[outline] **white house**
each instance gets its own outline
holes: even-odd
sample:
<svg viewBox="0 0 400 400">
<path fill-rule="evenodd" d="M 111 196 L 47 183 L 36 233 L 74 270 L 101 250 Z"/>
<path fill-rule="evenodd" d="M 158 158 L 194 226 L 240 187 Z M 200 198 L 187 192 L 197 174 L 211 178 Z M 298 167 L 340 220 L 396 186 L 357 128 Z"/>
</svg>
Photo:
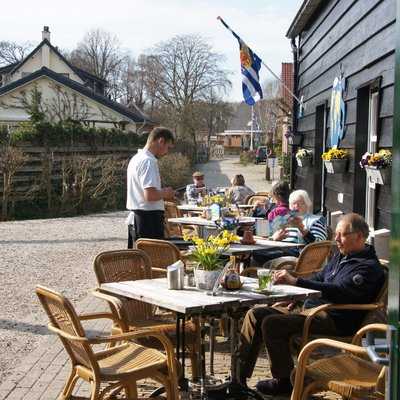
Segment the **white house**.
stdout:
<svg viewBox="0 0 400 400">
<path fill-rule="evenodd" d="M 74 120 L 78 120 L 90 126 L 117 127 L 137 132 L 146 125 L 155 125 L 139 108 L 131 109 L 111 100 L 104 95 L 104 89 L 107 84 L 106 81 L 88 72 L 74 66 L 50 43 L 50 33 L 49 28 L 45 26 L 42 33 L 42 41 L 31 53 L 20 62 L 0 68 L 0 125 L 15 125 L 19 122 L 28 120 L 29 116 L 24 106 L 36 87 L 41 94 L 41 104 L 49 118 L 54 121 L 67 117 Z"/>
</svg>

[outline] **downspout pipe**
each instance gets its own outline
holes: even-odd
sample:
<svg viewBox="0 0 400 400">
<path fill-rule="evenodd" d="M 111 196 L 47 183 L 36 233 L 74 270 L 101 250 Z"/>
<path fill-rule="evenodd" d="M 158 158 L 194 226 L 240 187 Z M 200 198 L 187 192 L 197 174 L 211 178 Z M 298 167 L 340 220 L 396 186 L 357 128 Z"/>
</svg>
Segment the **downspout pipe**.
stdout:
<svg viewBox="0 0 400 400">
<path fill-rule="evenodd" d="M 296 38 L 291 38 L 291 45 L 293 56 L 293 91 L 296 96 L 298 95 L 298 48 L 296 44 Z M 298 104 L 297 100 L 293 98 L 292 124 L 292 134 L 296 134 L 297 130 L 297 126 Z M 290 186 L 293 190 L 294 186 L 295 176 L 294 170 L 295 162 L 295 150 L 294 146 L 291 146 L 291 165 Z"/>
</svg>

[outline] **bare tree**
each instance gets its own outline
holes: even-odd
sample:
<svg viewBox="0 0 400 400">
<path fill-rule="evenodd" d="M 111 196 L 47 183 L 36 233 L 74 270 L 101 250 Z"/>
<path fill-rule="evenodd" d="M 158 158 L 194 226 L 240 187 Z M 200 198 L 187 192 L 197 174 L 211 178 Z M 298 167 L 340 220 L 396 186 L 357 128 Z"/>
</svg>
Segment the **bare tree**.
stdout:
<svg viewBox="0 0 400 400">
<path fill-rule="evenodd" d="M 10 41 L 0 41 L 0 65 L 6 65 L 20 62 L 33 48 L 33 44 L 30 42 L 18 43 Z"/>
<path fill-rule="evenodd" d="M 121 49 L 119 40 L 116 36 L 104 30 L 97 28 L 86 33 L 82 41 L 78 44 L 76 49 L 71 52 L 70 58 L 73 64 L 94 74 L 95 75 L 108 81 L 109 85 L 107 94 L 114 99 L 118 99 L 120 95 L 119 90 L 119 82 L 121 78 L 121 68 L 123 63 L 127 57 Z"/>
<path fill-rule="evenodd" d="M 212 88 L 216 93 L 226 91 L 230 86 L 230 82 L 227 77 L 227 73 L 219 66 L 224 57 L 214 52 L 203 37 L 196 35 L 181 35 L 160 43 L 151 50 L 151 54 L 147 59 L 146 89 L 154 97 L 153 101 L 157 101 L 161 104 L 170 108 L 177 119 L 178 135 L 191 137 L 195 144 L 196 126 L 192 126 L 195 115 L 195 104 L 205 100 Z"/>
</svg>

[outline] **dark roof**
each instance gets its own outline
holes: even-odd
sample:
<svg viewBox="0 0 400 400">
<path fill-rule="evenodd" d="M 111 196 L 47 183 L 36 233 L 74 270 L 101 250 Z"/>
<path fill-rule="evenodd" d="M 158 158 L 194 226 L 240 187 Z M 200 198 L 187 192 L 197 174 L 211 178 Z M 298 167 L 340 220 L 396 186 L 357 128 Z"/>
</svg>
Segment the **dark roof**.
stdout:
<svg viewBox="0 0 400 400">
<path fill-rule="evenodd" d="M 23 65 L 24 65 L 27 60 L 31 57 L 46 43 L 57 55 L 59 57 L 85 82 L 89 77 L 89 79 L 93 79 L 101 82 L 105 84 L 107 83 L 107 81 L 89 72 L 75 66 L 68 61 L 60 52 L 57 48 L 50 43 L 48 39 L 43 39 L 39 44 L 39 45 L 34 48 L 20 63 L 14 64 L 14 68 L 10 71 L 13 73 Z"/>
<path fill-rule="evenodd" d="M 79 77 L 80 76 L 84 81 L 87 79 L 95 80 L 102 83 L 106 85 L 107 83 L 107 81 L 106 80 L 95 75 L 85 70 L 80 68 L 73 65 L 72 66 L 72 67 Z"/>
<path fill-rule="evenodd" d="M 20 64 L 17 62 L 15 63 L 14 63 L 1 67 L 0 68 L 0 74 L 7 73 L 11 71 L 17 64 Z"/>
<path fill-rule="evenodd" d="M 136 122 L 153 123 L 146 115 L 136 108 L 135 112 L 122 105 L 103 96 L 97 93 L 83 85 L 73 80 L 55 72 L 43 66 L 42 68 L 20 79 L 10 83 L 0 88 L 0 95 L 8 92 L 22 85 L 30 82 L 42 76 L 46 76 L 72 89 L 97 102 L 104 105 L 117 112 Z"/>
<path fill-rule="evenodd" d="M 317 9 L 323 2 L 323 0 L 304 0 L 302 4 L 290 26 L 286 34 L 286 37 L 293 38 L 297 37 L 307 24 Z"/>
</svg>

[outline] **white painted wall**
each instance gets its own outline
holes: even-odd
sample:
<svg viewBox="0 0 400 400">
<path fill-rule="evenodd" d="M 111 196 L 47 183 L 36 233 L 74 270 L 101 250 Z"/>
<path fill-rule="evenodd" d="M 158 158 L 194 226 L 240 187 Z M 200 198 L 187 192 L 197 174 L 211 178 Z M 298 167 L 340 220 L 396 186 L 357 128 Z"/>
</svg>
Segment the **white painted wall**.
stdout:
<svg viewBox="0 0 400 400">
<path fill-rule="evenodd" d="M 136 124 L 124 116 L 113 110 L 101 104 L 78 93 L 67 87 L 63 86 L 47 77 L 42 77 L 22 87 L 17 88 L 12 91 L 0 96 L 0 122 L 13 121 L 23 121 L 29 118 L 28 114 L 22 109 L 19 100 L 23 91 L 28 95 L 34 89 L 35 85 L 42 94 L 43 103 L 49 107 L 57 102 L 57 90 L 54 88 L 57 86 L 61 88 L 63 95 L 71 99 L 75 96 L 79 105 L 83 104 L 82 109 L 87 107 L 88 113 L 87 119 L 94 120 L 125 121 L 130 124 L 126 128 L 136 132 Z M 113 127 L 113 124 L 98 123 L 96 126 Z"/>
<path fill-rule="evenodd" d="M 69 78 L 82 84 L 84 84 L 82 80 L 47 44 L 44 44 L 40 49 L 21 66 L 11 77 L 10 82 L 15 81 L 22 78 L 24 75 L 32 73 L 40 69 L 44 66 L 48 68 L 57 73 L 68 74 Z"/>
</svg>

